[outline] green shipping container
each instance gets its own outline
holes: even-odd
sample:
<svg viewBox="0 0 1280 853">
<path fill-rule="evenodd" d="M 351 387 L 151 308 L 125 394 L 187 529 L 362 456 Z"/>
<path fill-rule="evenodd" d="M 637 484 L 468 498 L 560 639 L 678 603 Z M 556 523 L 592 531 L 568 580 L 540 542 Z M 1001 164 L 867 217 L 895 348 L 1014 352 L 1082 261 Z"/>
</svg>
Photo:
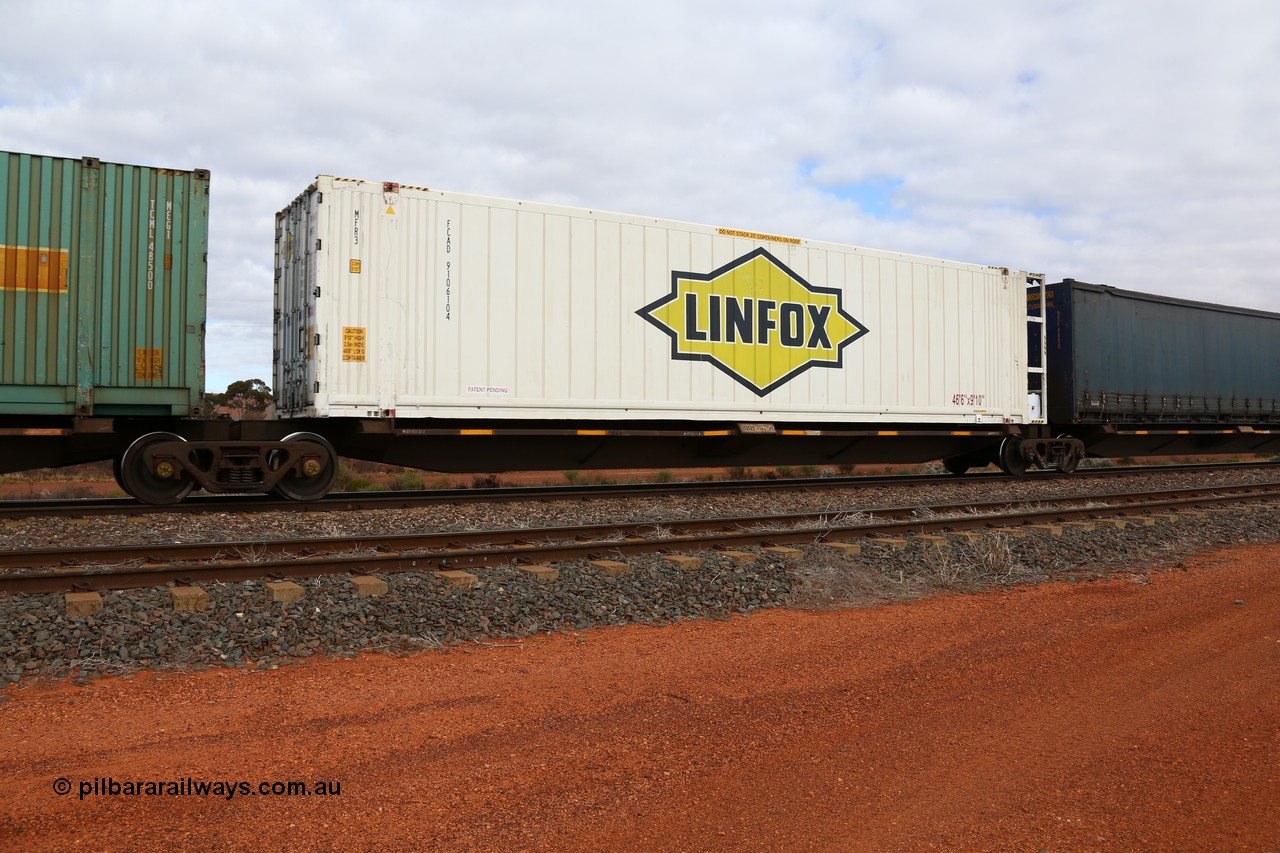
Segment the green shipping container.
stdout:
<svg viewBox="0 0 1280 853">
<path fill-rule="evenodd" d="M 200 413 L 203 389 L 209 172 L 201 170 L 188 171 L 0 152 L 0 415 L 191 415 Z"/>
</svg>

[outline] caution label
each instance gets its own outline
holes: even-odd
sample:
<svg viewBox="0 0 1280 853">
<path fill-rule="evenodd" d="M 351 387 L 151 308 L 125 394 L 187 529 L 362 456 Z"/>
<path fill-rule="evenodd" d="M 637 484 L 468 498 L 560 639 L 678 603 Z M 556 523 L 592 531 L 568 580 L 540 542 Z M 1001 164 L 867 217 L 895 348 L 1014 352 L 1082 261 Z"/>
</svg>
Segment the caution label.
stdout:
<svg viewBox="0 0 1280 853">
<path fill-rule="evenodd" d="M 843 309 L 840 289 L 812 286 L 764 248 L 759 248 L 709 273 L 672 271 L 672 291 L 636 312 L 671 338 L 673 360 L 707 361 L 762 397 L 813 367 L 842 368 L 844 348 L 869 331 Z"/>
<path fill-rule="evenodd" d="M 161 381 L 163 377 L 163 350 L 158 348 L 135 348 L 134 381 Z"/>
<path fill-rule="evenodd" d="M 342 361 L 347 362 L 366 362 L 366 328 L 343 326 L 342 331 Z"/>
</svg>

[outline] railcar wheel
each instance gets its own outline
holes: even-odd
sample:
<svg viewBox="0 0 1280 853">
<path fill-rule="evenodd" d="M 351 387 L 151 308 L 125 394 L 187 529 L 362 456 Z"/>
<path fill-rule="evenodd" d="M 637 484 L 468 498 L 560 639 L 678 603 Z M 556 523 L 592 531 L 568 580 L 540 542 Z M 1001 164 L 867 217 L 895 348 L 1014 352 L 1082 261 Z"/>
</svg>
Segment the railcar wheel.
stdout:
<svg viewBox="0 0 1280 853">
<path fill-rule="evenodd" d="M 1021 449 L 1021 439 L 1016 436 L 1008 436 L 1000 445 L 997 456 L 997 464 L 1005 473 L 1014 476 L 1020 476 L 1026 473 L 1028 462 Z"/>
<path fill-rule="evenodd" d="M 966 473 L 971 466 L 964 456 L 956 456 L 942 459 L 942 465 L 947 472 L 953 475 L 962 475 Z"/>
<path fill-rule="evenodd" d="M 165 460 L 157 461 L 149 450 L 157 444 L 174 441 L 185 442 L 183 438 L 172 433 L 157 432 L 146 434 L 135 440 L 124 452 L 117 463 L 119 482 L 124 490 L 139 501 L 154 505 L 166 505 L 179 502 L 193 490 L 195 482 L 185 475 L 181 468 Z"/>
<path fill-rule="evenodd" d="M 336 482 L 338 471 L 335 451 L 327 440 L 316 434 L 304 432 L 287 435 L 282 441 L 297 445 L 294 451 L 306 457 L 300 471 L 291 468 L 273 488 L 272 492 L 288 499 L 299 501 L 317 500 L 325 496 Z M 280 463 L 279 454 L 273 454 L 270 461 L 275 469 Z"/>
</svg>

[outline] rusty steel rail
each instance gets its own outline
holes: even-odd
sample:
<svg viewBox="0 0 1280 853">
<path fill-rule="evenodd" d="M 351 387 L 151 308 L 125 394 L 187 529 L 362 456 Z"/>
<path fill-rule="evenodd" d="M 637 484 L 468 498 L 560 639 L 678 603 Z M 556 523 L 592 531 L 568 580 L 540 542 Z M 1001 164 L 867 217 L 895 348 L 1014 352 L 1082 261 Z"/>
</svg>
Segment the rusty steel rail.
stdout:
<svg viewBox="0 0 1280 853">
<path fill-rule="evenodd" d="M 544 562 L 775 544 L 799 544 L 883 536 L 996 528 L 1030 524 L 1085 520 L 1280 498 L 1280 483 L 1065 498 L 1059 506 L 1044 507 L 1044 499 L 923 507 L 895 507 L 864 511 L 869 521 L 848 512 L 803 513 L 728 519 L 710 519 L 383 537 L 340 538 L 291 543 L 281 541 L 191 546 L 138 546 L 137 552 L 158 552 L 131 560 L 162 560 L 137 566 L 91 569 L 81 567 L 42 569 L 0 575 L 0 592 L 59 592 L 74 589 L 119 589 L 171 583 L 230 582 L 267 578 L 310 577 L 351 572 L 395 572 L 484 567 L 515 562 Z M 252 554 L 251 559 L 226 560 L 226 548 L 301 545 L 311 550 Z M 216 562 L 179 564 L 174 558 L 193 559 L 196 546 L 219 549 L 205 555 Z M 47 550 L 5 553 L 51 558 L 69 551 Z M 313 551 L 316 544 L 336 548 L 323 555 Z M 1116 502 L 1106 506 L 1088 506 L 1104 497 Z M 653 536 L 660 528 L 673 530 L 673 535 Z M 115 551 L 108 549 L 77 549 L 78 553 Z"/>
<path fill-rule="evenodd" d="M 1280 464 L 1270 462 L 1132 466 L 1081 469 L 1067 476 L 1055 471 L 1035 471 L 1016 479 L 997 471 L 961 475 L 941 474 L 887 475 L 743 480 L 478 488 L 457 488 L 419 491 L 337 492 L 317 501 L 301 503 L 265 495 L 196 495 L 170 506 L 144 505 L 130 498 L 10 500 L 0 501 L 0 519 L 156 514 L 192 514 L 216 512 L 322 512 L 381 509 L 404 509 L 443 503 L 505 502 L 677 496 L 776 490 L 806 491 L 851 488 L 1015 481 L 1029 482 L 1066 477 L 1091 479 L 1182 472 L 1280 469 Z"/>
</svg>

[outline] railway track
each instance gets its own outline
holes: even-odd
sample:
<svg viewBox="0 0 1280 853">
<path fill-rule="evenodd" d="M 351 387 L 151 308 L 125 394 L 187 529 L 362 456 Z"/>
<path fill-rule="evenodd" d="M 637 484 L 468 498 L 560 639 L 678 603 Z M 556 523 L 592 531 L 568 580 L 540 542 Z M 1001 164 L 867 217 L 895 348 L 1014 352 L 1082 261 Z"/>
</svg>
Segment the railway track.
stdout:
<svg viewBox="0 0 1280 853">
<path fill-rule="evenodd" d="M 962 475 L 938 474 L 854 476 L 749 480 L 446 489 L 438 490 L 369 492 L 338 492 L 308 504 L 261 495 L 197 495 L 171 506 L 146 505 L 129 498 L 0 501 L 0 520 L 33 517 L 85 517 L 99 515 L 184 514 L 220 512 L 319 512 L 411 508 L 443 503 L 475 503 L 676 496 L 774 490 L 819 490 L 924 484 L 942 484 L 1048 480 L 1066 477 L 1094 479 L 1196 471 L 1280 470 L 1280 462 L 1253 462 L 1121 467 L 1081 469 L 1067 476 L 1054 471 L 1036 471 L 1015 479 L 997 471 Z"/>
<path fill-rule="evenodd" d="M 33 549 L 0 553 L 0 593 L 62 592 L 77 589 L 121 589 L 170 583 L 231 582 L 265 578 L 310 577 L 351 572 L 363 574 L 474 568 L 517 562 L 532 563 L 624 557 L 628 555 L 795 544 L 1025 526 L 1179 511 L 1207 506 L 1280 499 L 1280 481 L 1256 484 L 1063 497 L 874 508 L 846 512 L 832 511 L 537 528 L 461 532 L 190 544 Z"/>
</svg>

